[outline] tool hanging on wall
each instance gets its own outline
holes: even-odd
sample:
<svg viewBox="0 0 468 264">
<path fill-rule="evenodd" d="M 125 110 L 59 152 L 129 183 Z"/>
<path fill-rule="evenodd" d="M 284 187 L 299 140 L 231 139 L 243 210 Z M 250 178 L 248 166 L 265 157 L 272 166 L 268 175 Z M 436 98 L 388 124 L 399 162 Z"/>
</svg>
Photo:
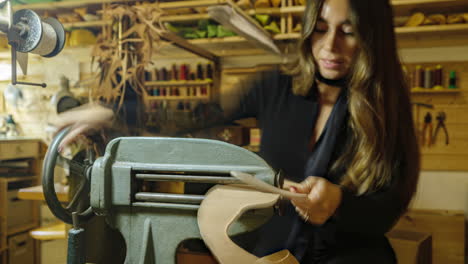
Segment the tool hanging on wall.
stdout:
<svg viewBox="0 0 468 264">
<path fill-rule="evenodd" d="M 427 112 L 427 113 L 424 118 L 424 123 L 422 133 L 422 138 L 421 145 L 424 146 L 430 147 L 432 144 L 432 135 L 433 131 L 432 120 L 432 116 L 430 112 Z"/>
<path fill-rule="evenodd" d="M 27 74 L 28 53 L 32 53 L 37 54 L 43 57 L 53 57 L 60 53 L 64 46 L 65 42 L 65 31 L 61 23 L 56 18 L 47 18 L 43 20 L 33 11 L 28 9 L 19 10 L 13 14 L 10 0 L 0 0 L 0 32 L 6 34 L 8 39 L 8 43 L 11 47 L 12 67 L 12 85 L 20 84 L 46 87 L 46 83 L 41 83 L 17 82 L 16 62 L 19 63 L 23 73 Z"/>
<path fill-rule="evenodd" d="M 418 139 L 421 137 L 422 137 L 422 129 L 420 129 L 420 125 L 419 123 L 420 117 L 419 112 L 420 114 L 420 109 L 421 107 L 429 109 L 433 109 L 434 107 L 433 105 L 424 103 L 417 102 L 413 102 L 411 103 L 414 107 L 415 105 L 415 118 L 414 116 L 415 124 L 415 128 Z M 433 144 L 433 141 L 432 142 Z"/>
<path fill-rule="evenodd" d="M 435 143 L 438 133 L 438 132 L 441 127 L 444 131 L 445 135 L 445 144 L 448 145 L 449 143 L 449 135 L 447 129 L 445 125 L 446 116 L 445 112 L 439 112 L 436 117 L 437 121 L 438 121 L 437 126 L 434 132 L 432 139 L 432 143 Z"/>
</svg>

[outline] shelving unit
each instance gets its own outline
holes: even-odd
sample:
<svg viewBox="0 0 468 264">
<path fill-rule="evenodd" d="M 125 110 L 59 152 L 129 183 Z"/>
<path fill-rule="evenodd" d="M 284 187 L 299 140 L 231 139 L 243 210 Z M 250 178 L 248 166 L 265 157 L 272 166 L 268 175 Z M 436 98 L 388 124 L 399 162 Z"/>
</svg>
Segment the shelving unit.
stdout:
<svg viewBox="0 0 468 264">
<path fill-rule="evenodd" d="M 427 26 L 409 27 L 397 27 L 395 30 L 398 36 L 408 35 L 410 34 L 414 36 L 418 35 L 431 34 L 435 34 L 442 35 L 451 34 L 468 33 L 468 24 L 454 24 L 452 25 L 431 25 Z"/>
<path fill-rule="evenodd" d="M 391 2 L 394 9 L 395 16 L 410 16 L 415 10 L 419 11 L 433 13 L 447 12 L 452 13 L 454 12 L 457 13 L 468 11 L 468 0 L 394 0 Z"/>
<path fill-rule="evenodd" d="M 434 46 L 447 46 L 468 44 L 468 39 L 464 35 L 468 30 L 468 24 L 461 24 L 439 25 L 413 27 L 396 27 L 395 31 L 400 48 L 419 46 L 425 47 Z M 427 12 L 428 14 L 435 13 L 459 13 L 463 11 L 468 12 L 468 0 L 394 0 L 392 3 L 395 15 L 401 17 L 406 17 L 417 11 Z M 294 24 L 302 15 L 305 10 L 305 6 L 293 6 L 291 0 L 283 0 L 281 7 L 275 8 L 263 8 L 244 10 L 246 14 L 252 16 L 256 14 L 266 14 L 280 19 L 280 23 L 281 33 L 272 36 L 274 40 L 278 42 L 287 41 L 294 41 L 300 38 L 300 33 L 296 32 L 292 32 Z M 219 39 L 202 39 L 190 40 L 191 43 L 205 47 L 222 56 L 265 54 L 261 52 L 256 52 L 252 51 L 252 46 L 247 45 L 247 40 L 241 37 L 230 37 Z M 197 14 L 189 14 L 171 15 L 161 19 L 166 22 L 173 22 L 190 21 L 210 18 L 207 14 L 195 13 Z M 237 52 L 231 52 L 234 47 Z"/>
<path fill-rule="evenodd" d="M 399 47 L 413 47 L 412 41 L 424 46 L 446 46 L 467 44 L 468 40 L 459 35 L 468 32 L 468 24 L 454 24 L 448 25 L 412 27 L 399 27 L 395 29 L 399 42 Z M 262 8 L 245 10 L 235 9 L 247 17 L 257 14 L 268 14 L 281 20 L 280 25 L 281 33 L 271 36 L 276 42 L 289 41 L 295 41 L 300 37 L 300 33 L 292 32 L 294 20 L 301 16 L 305 10 L 305 6 L 294 6 L 292 0 L 282 0 L 281 6 L 277 8 Z M 468 12 L 468 0 L 392 0 L 395 16 L 406 17 L 417 11 L 432 13 L 438 13 Z M 210 18 L 207 13 L 200 13 L 199 7 L 206 7 L 215 3 L 225 3 L 230 1 L 221 0 L 195 1 L 185 1 L 163 2 L 158 6 L 170 14 L 161 18 L 161 22 L 174 22 L 193 21 Z M 215 55 L 224 56 L 266 54 L 250 44 L 244 37 L 229 37 L 218 39 L 204 39 L 188 40 L 193 44 L 211 50 Z M 38 11 L 56 12 L 81 7 L 87 7 L 98 9 L 103 5 L 116 2 L 127 3 L 139 2 L 140 0 L 86 0 L 82 1 L 68 1 L 19 5 L 14 6 L 15 10 L 26 8 Z M 108 25 L 109 21 L 82 21 L 84 22 L 64 23 L 65 28 L 80 27 L 94 28 Z M 174 15 L 172 10 L 187 6 L 193 7 L 193 13 Z M 444 35 L 443 40 L 438 36 Z M 427 38 L 428 43 L 424 43 Z"/>
<path fill-rule="evenodd" d="M 5 140 L 0 140 L 0 160 L 29 159 L 29 165 L 28 170 L 30 176 L 5 176 L 0 177 L 0 263 L 5 264 L 10 264 L 7 256 L 17 254 L 27 254 L 18 252 L 9 252 L 11 249 L 7 241 L 30 230 L 39 226 L 39 208 L 37 202 L 33 201 L 26 201 L 18 200 L 18 192 L 19 188 L 24 187 L 35 186 L 39 184 L 40 180 L 39 174 L 41 169 L 42 160 L 41 141 L 32 139 L 7 139 Z M 36 244 L 34 252 L 28 252 L 26 253 L 35 255 L 35 259 L 39 260 L 40 254 Z"/>
</svg>

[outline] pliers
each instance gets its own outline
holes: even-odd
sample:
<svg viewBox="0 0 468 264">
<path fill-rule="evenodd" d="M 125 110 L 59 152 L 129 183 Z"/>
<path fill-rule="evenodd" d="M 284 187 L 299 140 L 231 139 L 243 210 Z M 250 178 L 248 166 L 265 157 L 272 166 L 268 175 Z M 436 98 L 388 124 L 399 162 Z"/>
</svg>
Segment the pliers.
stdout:
<svg viewBox="0 0 468 264">
<path fill-rule="evenodd" d="M 438 123 L 432 138 L 432 142 L 434 143 L 437 137 L 438 132 L 441 127 L 444 131 L 446 140 L 446 145 L 450 144 L 449 143 L 449 135 L 447 129 L 445 125 L 446 116 L 445 112 L 439 112 L 436 117 L 436 118 L 438 121 Z"/>
<path fill-rule="evenodd" d="M 421 144 L 422 146 L 426 145 L 429 147 L 431 146 L 433 142 L 432 137 L 433 130 L 432 121 L 432 116 L 430 112 L 427 112 L 427 113 L 424 118 L 424 123 L 422 131 L 422 140 Z"/>
</svg>

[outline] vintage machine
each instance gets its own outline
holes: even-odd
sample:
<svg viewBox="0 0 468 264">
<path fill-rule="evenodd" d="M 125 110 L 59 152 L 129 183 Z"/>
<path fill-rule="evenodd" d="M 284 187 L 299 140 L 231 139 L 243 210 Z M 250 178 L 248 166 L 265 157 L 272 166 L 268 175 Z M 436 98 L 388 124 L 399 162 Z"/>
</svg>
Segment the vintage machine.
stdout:
<svg viewBox="0 0 468 264">
<path fill-rule="evenodd" d="M 280 186 L 282 179 L 266 162 L 254 153 L 234 145 L 214 140 L 174 138 L 147 138 L 125 137 L 115 139 L 108 144 L 104 155 L 94 161 L 88 160 L 82 164 L 72 161 L 68 161 L 71 170 L 82 179 L 73 198 L 67 208 L 62 207 L 54 190 L 54 169 L 57 162 L 63 162 L 64 158 L 59 156 L 57 148 L 67 132 L 67 128 L 59 133 L 50 146 L 44 162 L 43 173 L 43 184 L 46 201 L 54 214 L 63 221 L 74 225 L 69 234 L 68 263 L 85 263 L 85 254 L 80 225 L 96 214 L 104 216 L 108 224 L 119 230 L 125 240 L 127 251 L 125 263 L 140 264 L 174 264 L 177 246 L 184 240 L 200 237 L 197 221 L 197 211 L 206 191 L 212 186 L 218 184 L 242 184 L 239 180 L 229 175 L 231 171 L 244 171 L 271 185 Z M 239 219 L 230 230 L 230 234 L 237 234 L 255 229 L 264 223 L 275 212 L 272 208 L 247 213 Z M 82 210 L 78 209 L 79 200 L 83 200 L 83 193 L 89 193 L 84 200 L 88 199 L 89 207 Z M 166 184 L 179 185 L 179 191 L 163 190 L 158 186 Z"/>
</svg>

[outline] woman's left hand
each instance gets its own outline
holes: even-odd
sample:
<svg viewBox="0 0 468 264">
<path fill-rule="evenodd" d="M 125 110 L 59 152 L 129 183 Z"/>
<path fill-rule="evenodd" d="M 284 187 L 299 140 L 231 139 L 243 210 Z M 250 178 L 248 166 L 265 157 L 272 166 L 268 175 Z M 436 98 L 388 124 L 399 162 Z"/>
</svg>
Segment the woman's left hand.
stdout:
<svg viewBox="0 0 468 264">
<path fill-rule="evenodd" d="M 299 215 L 307 222 L 317 225 L 322 225 L 334 214 L 341 202 L 342 196 L 342 191 L 339 186 L 330 182 L 324 178 L 310 176 L 296 187 L 290 187 L 290 192 L 303 193 L 307 194 L 307 198 L 303 199 L 292 199 L 291 201 Z"/>
</svg>

